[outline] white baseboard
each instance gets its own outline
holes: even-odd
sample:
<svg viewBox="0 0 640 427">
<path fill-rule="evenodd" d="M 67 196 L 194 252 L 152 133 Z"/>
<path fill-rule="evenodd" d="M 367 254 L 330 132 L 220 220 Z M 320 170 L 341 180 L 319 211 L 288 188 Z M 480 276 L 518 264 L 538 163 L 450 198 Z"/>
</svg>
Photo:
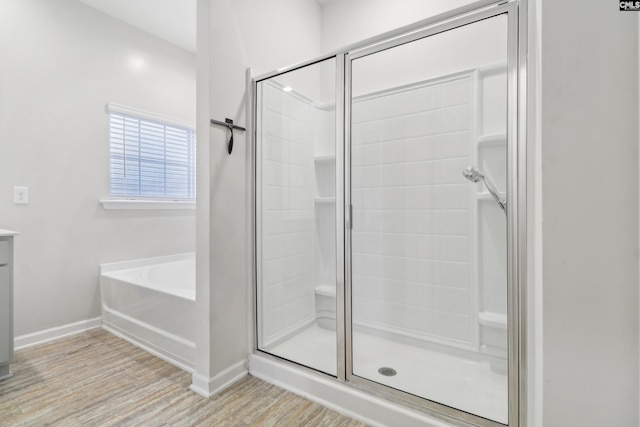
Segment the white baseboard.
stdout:
<svg viewBox="0 0 640 427">
<path fill-rule="evenodd" d="M 209 398 L 222 391 L 244 377 L 248 374 L 248 360 L 242 360 L 219 372 L 213 377 L 208 378 L 205 376 L 198 374 L 197 372 L 193 374 L 190 389 L 203 397 Z"/>
<path fill-rule="evenodd" d="M 395 404 L 316 374 L 278 362 L 258 354 L 251 354 L 250 359 L 250 374 L 256 377 L 309 399 L 338 412 L 372 426 L 380 427 L 389 426 L 418 427 L 450 427 L 452 425 L 429 416 Z"/>
<path fill-rule="evenodd" d="M 100 316 L 95 318 L 81 321 L 48 329 L 15 337 L 14 340 L 14 349 L 19 350 L 40 344 L 56 340 L 72 335 L 92 329 L 100 327 L 102 324 L 102 320 Z"/>
</svg>

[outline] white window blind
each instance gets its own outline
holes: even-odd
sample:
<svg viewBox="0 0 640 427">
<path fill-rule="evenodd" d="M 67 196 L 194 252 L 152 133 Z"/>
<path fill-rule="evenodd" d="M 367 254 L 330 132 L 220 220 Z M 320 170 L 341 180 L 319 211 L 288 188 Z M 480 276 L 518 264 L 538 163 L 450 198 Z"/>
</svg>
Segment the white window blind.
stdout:
<svg viewBox="0 0 640 427">
<path fill-rule="evenodd" d="M 146 118 L 139 114 L 131 113 L 122 108 L 114 108 L 109 104 L 110 178 L 110 196 L 164 199 L 195 199 L 196 194 L 195 177 L 195 132 L 192 128 L 155 118 L 149 113 Z"/>
</svg>

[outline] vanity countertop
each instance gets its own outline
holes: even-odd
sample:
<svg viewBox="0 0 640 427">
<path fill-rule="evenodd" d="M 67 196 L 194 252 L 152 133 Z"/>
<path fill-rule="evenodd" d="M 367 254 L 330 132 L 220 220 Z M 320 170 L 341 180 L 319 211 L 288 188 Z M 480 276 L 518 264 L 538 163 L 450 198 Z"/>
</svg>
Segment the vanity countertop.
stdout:
<svg viewBox="0 0 640 427">
<path fill-rule="evenodd" d="M 15 236 L 19 234 L 19 232 L 9 230 L 1 229 L 0 230 L 0 237 L 6 237 Z"/>
</svg>

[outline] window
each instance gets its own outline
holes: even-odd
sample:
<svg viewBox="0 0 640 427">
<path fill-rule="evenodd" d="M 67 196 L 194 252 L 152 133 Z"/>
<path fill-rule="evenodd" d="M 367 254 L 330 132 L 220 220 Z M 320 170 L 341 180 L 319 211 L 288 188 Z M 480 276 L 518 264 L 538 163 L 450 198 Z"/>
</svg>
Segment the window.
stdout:
<svg viewBox="0 0 640 427">
<path fill-rule="evenodd" d="M 107 108 L 109 115 L 110 197 L 161 199 L 176 200 L 195 199 L 196 194 L 195 175 L 196 156 L 194 126 L 126 107 L 109 104 Z"/>
</svg>

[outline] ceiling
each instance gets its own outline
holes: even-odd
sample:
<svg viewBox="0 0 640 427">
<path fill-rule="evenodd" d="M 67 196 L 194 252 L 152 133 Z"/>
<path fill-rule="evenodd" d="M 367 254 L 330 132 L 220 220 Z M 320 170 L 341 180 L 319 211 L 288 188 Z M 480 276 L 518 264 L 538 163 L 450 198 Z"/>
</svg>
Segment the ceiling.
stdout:
<svg viewBox="0 0 640 427">
<path fill-rule="evenodd" d="M 196 0 L 78 0 L 100 11 L 189 51 L 196 53 Z M 335 0 L 315 0 L 321 7 Z"/>
<path fill-rule="evenodd" d="M 104 13 L 154 35 L 191 52 L 196 52 L 196 0 L 79 0 L 82 2 Z"/>
</svg>

